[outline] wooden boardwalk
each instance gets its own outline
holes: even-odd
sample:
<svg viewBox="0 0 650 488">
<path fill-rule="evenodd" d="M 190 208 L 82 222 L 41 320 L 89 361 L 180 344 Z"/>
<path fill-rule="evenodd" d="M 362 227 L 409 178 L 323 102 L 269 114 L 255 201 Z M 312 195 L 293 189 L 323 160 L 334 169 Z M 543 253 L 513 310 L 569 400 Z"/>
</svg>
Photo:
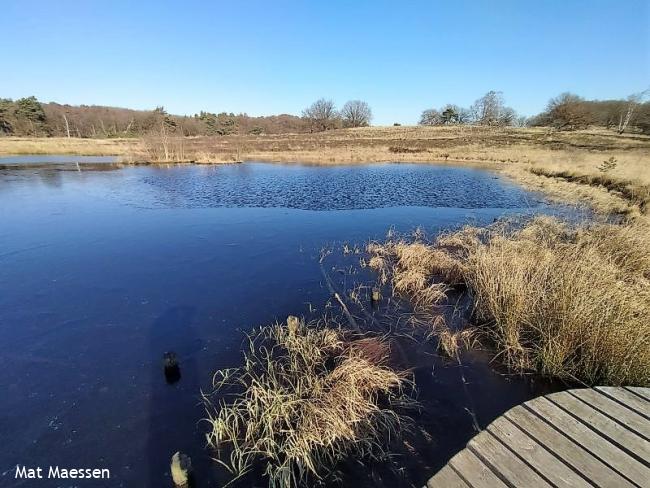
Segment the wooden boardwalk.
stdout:
<svg viewBox="0 0 650 488">
<path fill-rule="evenodd" d="M 650 388 L 634 388 L 598 387 L 594 389 L 576 389 L 537 398 L 509 410 L 472 439 L 465 449 L 452 458 L 448 464 L 427 482 L 427 488 L 440 487 L 452 488 L 545 487 L 650 487 Z"/>
</svg>

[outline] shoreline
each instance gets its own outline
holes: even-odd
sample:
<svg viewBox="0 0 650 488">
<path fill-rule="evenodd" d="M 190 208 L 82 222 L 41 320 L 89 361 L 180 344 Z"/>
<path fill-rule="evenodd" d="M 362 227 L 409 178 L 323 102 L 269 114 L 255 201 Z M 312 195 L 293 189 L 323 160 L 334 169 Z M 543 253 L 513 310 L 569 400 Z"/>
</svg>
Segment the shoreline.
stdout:
<svg viewBox="0 0 650 488">
<path fill-rule="evenodd" d="M 152 138 L 127 138 L 105 139 L 0 137 L 0 156 L 42 155 L 115 156 L 122 165 L 221 164 L 248 161 L 311 165 L 351 165 L 381 163 L 406 163 L 479 168 L 493 171 L 524 187 L 543 193 L 553 200 L 590 206 L 600 213 L 611 213 L 636 216 L 644 213 L 650 205 L 650 137 L 636 134 L 619 135 L 603 129 L 566 132 L 537 128 L 501 128 L 449 126 L 435 127 L 401 126 L 334 130 L 315 133 L 288 133 L 284 134 L 211 136 L 160 139 Z"/>
<path fill-rule="evenodd" d="M 356 166 L 378 164 L 415 164 L 457 167 L 489 171 L 513 184 L 519 185 L 531 191 L 539 192 L 551 201 L 562 204 L 576 205 L 589 208 L 600 214 L 607 215 L 620 215 L 632 217 L 644 216 L 647 209 L 647 200 L 643 208 L 630 201 L 618 192 L 609 190 L 601 185 L 593 185 L 572 181 L 565 178 L 533 173 L 534 166 L 521 168 L 520 163 L 507 167 L 481 161 L 461 160 L 431 160 L 423 161 L 401 160 L 369 160 L 362 162 L 347 162 L 343 161 L 320 163 L 322 162 L 259 158 L 247 158 L 240 161 L 166 161 L 122 160 L 118 158 L 115 162 L 78 162 L 80 166 L 98 169 L 110 167 L 121 168 L 140 166 L 164 167 L 190 165 L 206 166 L 233 165 L 252 162 L 256 163 L 313 166 Z M 0 170 L 37 169 L 48 167 L 69 166 L 69 163 L 47 162 L 40 163 L 4 164 L 0 163 Z M 646 187 L 641 187 L 643 191 L 648 191 Z"/>
</svg>

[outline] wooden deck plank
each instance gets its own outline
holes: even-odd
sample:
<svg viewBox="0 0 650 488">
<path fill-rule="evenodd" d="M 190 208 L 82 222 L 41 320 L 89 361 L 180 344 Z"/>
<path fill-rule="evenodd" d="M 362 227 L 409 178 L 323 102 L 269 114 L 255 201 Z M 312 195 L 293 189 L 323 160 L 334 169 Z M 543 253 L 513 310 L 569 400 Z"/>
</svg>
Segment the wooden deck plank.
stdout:
<svg viewBox="0 0 650 488">
<path fill-rule="evenodd" d="M 616 471 L 640 486 L 644 486 L 650 479 L 650 469 L 607 440 L 584 424 L 567 413 L 544 397 L 540 397 L 526 404 L 528 408 L 532 410 L 562 433 L 570 438 L 575 442 Z"/>
<path fill-rule="evenodd" d="M 488 426 L 488 430 L 501 440 L 537 471 L 556 486 L 589 487 L 593 486 L 573 470 L 561 461 L 545 448 L 519 429 L 505 417 L 499 417 Z"/>
<path fill-rule="evenodd" d="M 641 398 L 630 391 L 623 388 L 611 387 L 597 387 L 596 389 L 600 392 L 624 404 L 646 418 L 646 419 L 650 419 L 650 401 Z"/>
<path fill-rule="evenodd" d="M 650 401 L 650 388 L 634 387 L 626 387 L 624 388 L 644 398 L 649 401 Z"/>
<path fill-rule="evenodd" d="M 650 487 L 650 389 L 634 387 L 598 387 L 594 389 L 570 390 L 531 400 L 510 410 L 495 420 L 483 431 L 470 440 L 466 448 L 454 456 L 447 465 L 429 480 L 425 488 L 441 487 L 486 488 L 567 486 L 585 488 L 589 486 L 608 487 Z"/>
<path fill-rule="evenodd" d="M 472 439 L 469 443 L 468 446 L 477 456 L 497 470 L 510 483 L 515 486 L 528 487 L 528 486 L 543 487 L 548 487 L 552 486 L 528 465 L 516 456 L 507 448 L 488 432 L 483 431 Z"/>
<path fill-rule="evenodd" d="M 547 397 L 549 400 L 563 408 L 613 441 L 625 450 L 632 453 L 637 456 L 642 460 L 646 460 L 650 459 L 650 443 L 626 428 L 566 392 L 552 394 Z"/>
<path fill-rule="evenodd" d="M 426 487 L 429 488 L 438 488 L 436 487 L 445 488 L 447 487 L 452 488 L 470 488 L 449 465 L 446 465 L 433 477 L 428 481 Z"/>
<path fill-rule="evenodd" d="M 506 484 L 492 472 L 490 468 L 483 463 L 472 451 L 465 449 L 451 459 L 449 464 L 462 475 L 473 488 L 507 488 Z"/>
<path fill-rule="evenodd" d="M 633 410 L 606 396 L 593 389 L 570 390 L 569 394 L 579 398 L 604 414 L 612 418 L 620 424 L 632 430 L 647 440 L 650 438 L 650 421 L 637 413 Z"/>
<path fill-rule="evenodd" d="M 630 487 L 634 486 L 619 474 L 604 464 L 581 446 L 554 429 L 549 427 L 543 420 L 521 406 L 512 409 L 505 414 L 506 418 L 526 432 L 538 442 L 543 445 L 575 470 L 581 473 L 597 486 L 611 486 Z"/>
</svg>

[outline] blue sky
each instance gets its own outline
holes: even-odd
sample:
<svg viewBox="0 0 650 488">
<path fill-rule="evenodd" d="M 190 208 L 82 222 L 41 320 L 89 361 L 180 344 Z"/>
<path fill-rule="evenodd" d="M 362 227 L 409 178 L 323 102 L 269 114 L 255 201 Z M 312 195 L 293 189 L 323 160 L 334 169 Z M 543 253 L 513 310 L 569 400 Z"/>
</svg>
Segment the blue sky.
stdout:
<svg viewBox="0 0 650 488">
<path fill-rule="evenodd" d="M 365 99 L 374 110 L 374 124 L 416 123 L 422 109 L 453 103 L 466 106 L 490 89 L 502 90 L 507 103 L 526 116 L 542 111 L 548 99 L 566 90 L 598 99 L 623 97 L 650 86 L 650 1 L 635 1 L 412 1 L 258 1 L 56 1 L 4 0 L 0 6 L 3 69 L 0 75 L 0 97 L 17 98 L 34 94 L 41 100 L 75 104 L 97 104 L 146 109 L 162 104 L 172 113 L 191 114 L 201 110 L 243 112 L 253 115 L 297 113 L 320 96 L 333 99 L 339 107 L 348 99 Z"/>
</svg>

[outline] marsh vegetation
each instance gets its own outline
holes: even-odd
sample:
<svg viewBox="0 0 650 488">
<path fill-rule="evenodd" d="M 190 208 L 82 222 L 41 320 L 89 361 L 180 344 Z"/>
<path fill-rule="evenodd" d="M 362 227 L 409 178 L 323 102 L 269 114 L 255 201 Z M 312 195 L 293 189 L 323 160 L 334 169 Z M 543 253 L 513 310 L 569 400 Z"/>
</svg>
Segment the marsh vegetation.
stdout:
<svg viewBox="0 0 650 488">
<path fill-rule="evenodd" d="M 263 462 L 263 471 L 271 487 L 286 488 L 324 479 L 335 480 L 337 464 L 352 455 L 359 461 L 388 460 L 391 440 L 398 438 L 406 419 L 399 412 L 414 403 L 407 395 L 408 375 L 389 367 L 390 344 L 380 336 L 358 336 L 322 321 L 307 324 L 295 317 L 289 317 L 286 323 L 261 328 L 250 337 L 241 368 L 220 370 L 214 376 L 215 391 L 206 399 L 211 427 L 207 443 L 215 453 L 217 461 L 231 473 L 234 480 L 246 475 L 256 462 Z M 221 396 L 218 405 L 213 405 L 210 397 Z"/>
<path fill-rule="evenodd" d="M 487 227 L 466 227 L 458 231 L 443 234 L 430 241 L 417 237 L 410 239 L 397 238 L 367 246 L 371 257 L 368 264 L 378 272 L 381 280 L 389 281 L 395 293 L 407 296 L 419 308 L 430 309 L 432 333 L 442 335 L 443 343 L 449 344 L 450 333 L 435 308 L 445 301 L 450 290 L 462 288 L 472 297 L 472 335 L 493 350 L 495 358 L 520 373 L 535 372 L 583 384 L 640 385 L 650 384 L 650 286 L 650 230 L 645 222 L 627 224 L 589 223 L 574 225 L 549 217 L 537 217 L 526 223 L 506 221 Z"/>
</svg>

